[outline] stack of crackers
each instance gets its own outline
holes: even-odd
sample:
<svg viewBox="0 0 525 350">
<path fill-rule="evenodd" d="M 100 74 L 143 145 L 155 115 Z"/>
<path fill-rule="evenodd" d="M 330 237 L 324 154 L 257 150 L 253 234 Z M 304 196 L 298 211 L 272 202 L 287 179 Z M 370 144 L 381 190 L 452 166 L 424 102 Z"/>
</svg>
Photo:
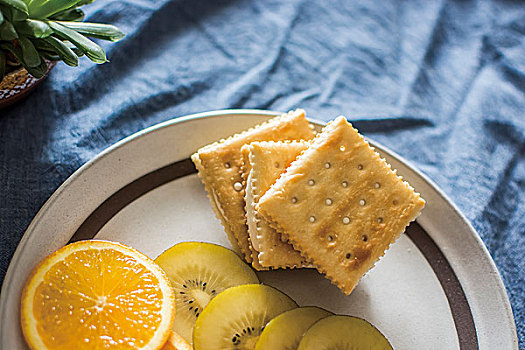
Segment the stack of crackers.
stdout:
<svg viewBox="0 0 525 350">
<path fill-rule="evenodd" d="M 316 135 L 301 109 L 280 116 L 246 131 L 199 149 L 192 157 L 208 193 L 213 210 L 222 223 L 233 248 L 257 270 L 304 267 L 314 267 L 324 274 L 346 294 L 350 294 L 361 278 L 379 259 L 424 207 L 425 202 L 369 145 L 343 116 L 328 123 L 324 129 Z"/>
</svg>

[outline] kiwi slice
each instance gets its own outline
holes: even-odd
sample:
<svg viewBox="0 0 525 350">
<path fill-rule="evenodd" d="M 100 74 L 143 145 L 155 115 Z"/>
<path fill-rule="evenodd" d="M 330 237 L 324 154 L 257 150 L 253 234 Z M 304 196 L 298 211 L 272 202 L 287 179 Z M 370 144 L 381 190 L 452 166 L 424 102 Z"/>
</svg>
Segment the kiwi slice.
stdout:
<svg viewBox="0 0 525 350">
<path fill-rule="evenodd" d="M 198 317 L 210 300 L 226 289 L 236 285 L 260 283 L 254 271 L 246 264 L 232 251 L 224 247 L 215 244 L 199 242 L 184 242 L 175 245 L 161 254 L 155 261 L 167 274 L 175 291 L 176 297 L 176 313 L 173 330 L 191 344 L 193 328 Z"/>
<path fill-rule="evenodd" d="M 204 310 L 194 326 L 193 343 L 195 350 L 224 350 L 235 349 L 250 350 L 254 349 L 260 334 L 269 320 L 283 312 L 297 307 L 296 303 L 287 295 L 272 287 L 258 284 L 237 286 L 227 289 L 212 300 Z"/>
<path fill-rule="evenodd" d="M 261 334 L 254 350 L 296 350 L 305 332 L 317 321 L 322 318 L 334 315 L 330 312 L 318 307 L 301 307 L 284 312 L 277 316 L 268 323 Z"/>
<path fill-rule="evenodd" d="M 393 350 L 391 345 L 381 332 L 368 322 L 362 319 L 356 317 L 335 315 L 327 317 L 320 320 L 307 330 L 299 344 L 297 350 L 335 350 L 339 349 L 350 350 L 366 349 L 373 350 Z"/>
</svg>

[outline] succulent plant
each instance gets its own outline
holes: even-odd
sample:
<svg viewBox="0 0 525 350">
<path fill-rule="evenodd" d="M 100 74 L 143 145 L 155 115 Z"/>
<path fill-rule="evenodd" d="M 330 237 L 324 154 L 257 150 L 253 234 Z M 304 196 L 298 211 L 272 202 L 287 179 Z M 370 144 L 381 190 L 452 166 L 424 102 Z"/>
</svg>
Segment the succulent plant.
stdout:
<svg viewBox="0 0 525 350">
<path fill-rule="evenodd" d="M 107 61 L 105 51 L 88 37 L 114 41 L 120 40 L 124 35 L 118 28 L 113 25 L 83 22 L 84 14 L 80 7 L 92 2 L 94 0 L 0 0 L 0 83 L 6 74 L 22 65 L 33 77 L 40 78 L 47 72 L 47 61 L 62 61 L 70 66 L 77 66 L 79 57 L 84 55 L 94 62 L 103 63 Z"/>
</svg>

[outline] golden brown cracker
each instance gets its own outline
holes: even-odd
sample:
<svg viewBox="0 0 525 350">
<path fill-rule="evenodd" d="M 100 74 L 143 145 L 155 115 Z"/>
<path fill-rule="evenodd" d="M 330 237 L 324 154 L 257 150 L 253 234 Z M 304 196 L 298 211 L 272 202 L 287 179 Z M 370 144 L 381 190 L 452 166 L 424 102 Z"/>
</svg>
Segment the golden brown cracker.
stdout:
<svg viewBox="0 0 525 350">
<path fill-rule="evenodd" d="M 274 229 L 262 218 L 255 208 L 259 199 L 271 186 L 275 181 L 297 157 L 301 153 L 308 147 L 308 143 L 304 141 L 294 141 L 292 142 L 254 142 L 243 147 L 245 159 L 248 152 L 248 165 L 245 170 L 248 174 L 247 178 L 245 196 L 248 230 L 253 252 L 252 256 L 254 261 L 258 261 L 260 265 L 266 268 L 299 267 L 307 265 L 306 260 Z"/>
<path fill-rule="evenodd" d="M 257 209 L 269 223 L 283 233 L 301 254 L 311 260 L 318 270 L 323 273 L 346 294 L 350 294 L 360 279 L 379 259 L 424 207 L 425 202 L 408 183 L 404 182 L 343 117 L 338 117 L 327 125 L 311 144 L 263 196 L 257 205 Z"/>
<path fill-rule="evenodd" d="M 296 110 L 272 119 L 251 129 L 201 148 L 191 157 L 206 188 L 213 210 L 223 225 L 234 250 L 243 255 L 247 261 L 251 262 L 244 208 L 244 188 L 242 183 L 241 170 L 242 160 L 241 147 L 245 144 L 255 141 L 269 141 L 311 139 L 314 135 L 314 131 L 306 119 L 304 110 Z"/>
</svg>

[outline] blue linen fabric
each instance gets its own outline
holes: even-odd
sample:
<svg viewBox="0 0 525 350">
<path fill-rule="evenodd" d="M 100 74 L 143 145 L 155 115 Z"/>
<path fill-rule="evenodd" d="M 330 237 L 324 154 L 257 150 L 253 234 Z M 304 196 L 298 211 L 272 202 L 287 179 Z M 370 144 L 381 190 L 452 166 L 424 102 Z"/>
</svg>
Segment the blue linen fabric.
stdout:
<svg viewBox="0 0 525 350">
<path fill-rule="evenodd" d="M 101 42 L 111 63 L 96 65 L 84 58 L 76 70 L 59 63 L 49 77 L 30 97 L 13 107 L 0 111 L 0 281 L 24 231 L 42 204 L 71 173 L 106 147 L 136 131 L 168 119 L 197 112 L 227 108 L 256 108 L 286 111 L 298 107 L 305 108 L 310 116 L 325 121 L 344 113 L 362 133 L 386 145 L 409 160 L 438 184 L 453 200 L 476 228 L 496 262 L 508 292 L 517 324 L 520 348 L 525 348 L 525 36 L 525 4 L 518 1 L 367 1 L 146 0 L 100 0 L 86 7 L 88 21 L 114 23 L 128 34 L 118 43 Z"/>
</svg>

